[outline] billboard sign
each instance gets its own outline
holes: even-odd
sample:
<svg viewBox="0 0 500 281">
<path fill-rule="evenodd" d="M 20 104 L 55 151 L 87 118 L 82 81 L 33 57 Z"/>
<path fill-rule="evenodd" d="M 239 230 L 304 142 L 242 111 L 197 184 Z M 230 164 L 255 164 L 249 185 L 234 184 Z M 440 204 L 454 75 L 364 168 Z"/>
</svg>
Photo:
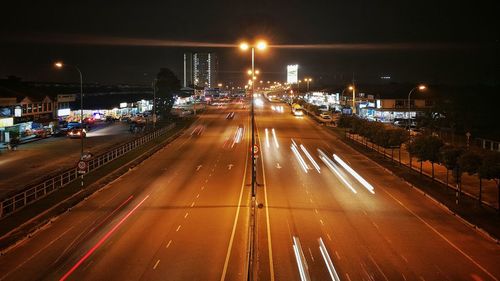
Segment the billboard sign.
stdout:
<svg viewBox="0 0 500 281">
<path fill-rule="evenodd" d="M 287 65 L 287 83 L 290 84 L 296 84 L 298 81 L 298 65 L 296 64 L 294 65 Z"/>
</svg>

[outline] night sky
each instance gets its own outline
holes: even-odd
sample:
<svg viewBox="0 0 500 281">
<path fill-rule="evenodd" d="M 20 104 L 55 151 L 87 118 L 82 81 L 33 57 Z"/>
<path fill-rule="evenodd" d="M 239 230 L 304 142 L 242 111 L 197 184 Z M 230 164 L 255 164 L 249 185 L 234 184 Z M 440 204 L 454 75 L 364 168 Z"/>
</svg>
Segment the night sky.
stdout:
<svg viewBox="0 0 500 281">
<path fill-rule="evenodd" d="M 186 51 L 215 51 L 219 54 L 221 82 L 243 82 L 249 63 L 249 54 L 244 54 L 234 47 L 207 48 L 201 47 L 144 46 L 149 42 L 162 42 L 183 41 L 216 44 L 236 44 L 243 39 L 264 38 L 277 47 L 257 56 L 257 67 L 263 71 L 263 80 L 285 80 L 286 64 L 299 63 L 301 77 L 312 76 L 316 83 L 324 85 L 346 83 L 354 76 L 357 82 L 378 82 L 381 76 L 391 76 L 394 82 L 461 83 L 499 83 L 500 70 L 499 47 L 500 31 L 499 9 L 494 1 L 298 1 L 67 1 L 13 1 L 2 3 L 0 21 L 0 77 L 15 75 L 27 80 L 46 81 L 76 81 L 78 77 L 69 70 L 57 71 L 50 66 L 52 62 L 59 59 L 79 66 L 84 74 L 85 82 L 114 83 L 149 83 L 161 66 L 170 68 L 182 79 L 182 53 Z M 335 44 L 336 48 L 313 48 L 318 44 Z M 281 48 L 282 45 L 307 45 L 302 48 Z"/>
</svg>

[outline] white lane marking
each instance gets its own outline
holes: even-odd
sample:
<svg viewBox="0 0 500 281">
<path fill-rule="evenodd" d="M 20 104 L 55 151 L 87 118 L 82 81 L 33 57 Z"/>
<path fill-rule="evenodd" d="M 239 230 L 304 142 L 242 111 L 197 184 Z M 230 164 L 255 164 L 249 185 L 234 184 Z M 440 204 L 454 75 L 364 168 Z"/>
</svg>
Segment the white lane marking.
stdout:
<svg viewBox="0 0 500 281">
<path fill-rule="evenodd" d="M 316 209 L 314 209 L 316 214 L 318 214 L 318 210 Z"/>
<path fill-rule="evenodd" d="M 169 248 L 170 244 L 171 246 L 172 240 L 169 240 L 168 244 L 167 242 L 166 248 Z"/>
<path fill-rule="evenodd" d="M 349 281 L 351 281 L 351 279 L 348 273 L 346 273 L 346 276 Z"/>
<path fill-rule="evenodd" d="M 485 273 L 491 278 L 494 280 L 498 281 L 499 279 L 492 274 L 486 269 L 477 262 L 470 256 L 463 251 L 461 249 L 448 239 L 436 229 L 432 226 L 425 220 L 418 215 L 407 207 L 400 201 L 396 198 L 393 195 L 383 188 L 381 189 L 387 194 L 394 200 L 410 213 L 413 215 L 425 225 L 435 233 L 446 242 L 453 248 L 456 250 L 472 263 L 475 265 Z"/>
<path fill-rule="evenodd" d="M 201 169 L 202 165 L 198 165 L 196 169 L 196 171 L 199 171 Z"/>
<path fill-rule="evenodd" d="M 386 281 L 390 281 L 389 280 L 382 270 L 379 266 L 377 262 L 375 261 L 371 255 L 369 255 L 369 257 L 378 270 L 382 275 Z"/>
<path fill-rule="evenodd" d="M 313 202 L 312 198 L 309 198 L 310 203 L 314 203 Z"/>
<path fill-rule="evenodd" d="M 205 182 L 206 184 L 208 181 L 208 179 L 206 179 Z"/>
<path fill-rule="evenodd" d="M 327 233 L 327 236 L 330 241 L 332 241 L 332 239 L 330 235 L 330 234 Z"/>
<path fill-rule="evenodd" d="M 338 252 L 336 251 L 335 250 L 335 254 L 338 260 L 342 259 L 341 258 Z"/>
<path fill-rule="evenodd" d="M 187 218 L 189 214 L 189 213 L 186 212 L 184 218 Z"/>
<path fill-rule="evenodd" d="M 281 169 L 282 167 L 282 165 L 281 167 L 279 163 L 276 163 L 276 167 L 277 169 Z"/>
<path fill-rule="evenodd" d="M 202 185 L 201 190 L 204 190 L 205 186 L 203 186 Z"/>
<path fill-rule="evenodd" d="M 193 207 L 195 204 L 194 200 L 190 206 L 191 207 Z"/>
<path fill-rule="evenodd" d="M 196 198 L 199 198 L 200 194 L 197 194 Z"/>
<path fill-rule="evenodd" d="M 210 173 L 209 176 L 210 178 L 212 175 L 212 173 Z"/>
<path fill-rule="evenodd" d="M 248 163 L 248 156 L 245 164 L 242 182 L 240 192 L 238 203 L 237 211 L 236 212 L 231 235 L 227 249 L 227 251 L 223 269 L 220 280 L 223 281 L 225 280 L 230 256 L 236 230 L 239 215 L 240 211 L 243 192 L 245 188 Z M 249 141 L 248 140 L 250 136 L 248 133 L 247 144 L 248 145 L 249 145 Z M 250 122 L 249 119 L 248 122 Z"/>
<path fill-rule="evenodd" d="M 159 258 L 153 267 L 153 269 L 156 269 L 160 262 L 160 260 Z"/>
<path fill-rule="evenodd" d="M 319 220 L 322 225 L 324 225 L 324 223 L 322 219 Z"/>
<path fill-rule="evenodd" d="M 177 233 L 181 228 L 181 225 L 179 225 L 176 230 Z"/>
<path fill-rule="evenodd" d="M 231 170 L 234 165 L 233 164 L 229 164 L 228 166 L 228 170 Z"/>
<path fill-rule="evenodd" d="M 313 262 L 315 261 L 311 250 L 308 246 L 308 250 L 311 258 Z"/>
</svg>

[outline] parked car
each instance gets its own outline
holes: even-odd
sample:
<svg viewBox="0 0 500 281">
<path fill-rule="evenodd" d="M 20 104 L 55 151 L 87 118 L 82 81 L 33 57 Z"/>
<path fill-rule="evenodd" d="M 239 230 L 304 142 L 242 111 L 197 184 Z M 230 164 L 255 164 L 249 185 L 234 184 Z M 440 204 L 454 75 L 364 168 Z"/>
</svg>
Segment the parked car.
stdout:
<svg viewBox="0 0 500 281">
<path fill-rule="evenodd" d="M 71 138 L 85 138 L 86 136 L 86 130 L 81 128 L 78 128 L 74 129 L 68 130 L 67 136 Z"/>
<path fill-rule="evenodd" d="M 330 122 L 332 121 L 332 117 L 327 113 L 322 113 L 318 116 L 320 117 L 321 121 L 326 122 Z"/>
</svg>

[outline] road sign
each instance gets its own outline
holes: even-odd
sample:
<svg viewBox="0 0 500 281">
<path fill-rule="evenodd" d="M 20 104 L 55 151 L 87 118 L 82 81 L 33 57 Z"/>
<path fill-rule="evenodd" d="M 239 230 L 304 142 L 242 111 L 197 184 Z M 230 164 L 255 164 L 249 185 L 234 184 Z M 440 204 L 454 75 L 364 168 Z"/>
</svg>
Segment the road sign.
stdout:
<svg viewBox="0 0 500 281">
<path fill-rule="evenodd" d="M 253 150 L 253 152 L 256 156 L 258 154 L 259 150 L 259 149 L 258 145 L 254 145 Z"/>
<path fill-rule="evenodd" d="M 85 161 L 79 161 L 77 166 L 78 170 L 78 174 L 85 174 L 87 171 L 87 162 Z"/>
</svg>

